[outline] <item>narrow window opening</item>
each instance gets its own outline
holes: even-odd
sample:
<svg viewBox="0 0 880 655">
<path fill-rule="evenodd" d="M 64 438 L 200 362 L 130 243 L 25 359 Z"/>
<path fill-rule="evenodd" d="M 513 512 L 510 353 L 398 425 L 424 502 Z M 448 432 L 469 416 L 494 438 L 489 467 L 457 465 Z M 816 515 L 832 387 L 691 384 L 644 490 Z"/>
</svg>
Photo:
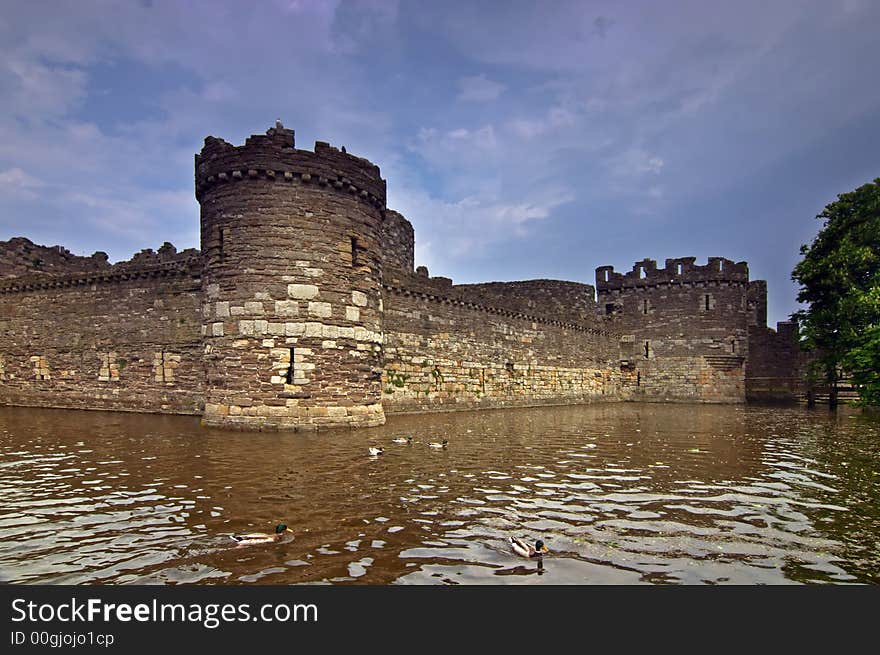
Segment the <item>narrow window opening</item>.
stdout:
<svg viewBox="0 0 880 655">
<path fill-rule="evenodd" d="M 705 294 L 704 298 L 705 306 L 705 310 L 709 310 L 710 308 L 710 296 L 709 294 Z"/>
<path fill-rule="evenodd" d="M 649 310 L 649 301 L 644 299 L 643 304 L 643 314 L 647 315 Z"/>
<path fill-rule="evenodd" d="M 637 386 L 640 386 L 641 376 L 640 372 L 637 372 Z"/>
<path fill-rule="evenodd" d="M 680 263 L 678 263 L 677 266 L 677 275 L 681 275 L 683 270 L 683 265 Z"/>
<path fill-rule="evenodd" d="M 640 279 L 645 279 L 646 277 L 646 271 L 644 266 L 639 267 L 639 275 Z"/>
<path fill-rule="evenodd" d="M 736 343 L 735 341 L 731 341 L 731 353 L 734 354 L 735 354 L 736 350 Z"/>
<path fill-rule="evenodd" d="M 645 341 L 644 348 L 644 357 L 649 359 L 650 349 L 649 341 Z"/>
<path fill-rule="evenodd" d="M 605 305 L 605 312 L 606 316 L 608 316 L 613 315 L 614 311 L 614 303 L 610 303 Z"/>
<path fill-rule="evenodd" d="M 608 270 L 605 270 L 604 273 L 604 281 L 609 281 L 610 275 Z"/>
<path fill-rule="evenodd" d="M 289 348 L 289 360 L 290 358 L 288 369 L 286 373 L 285 380 L 285 384 L 293 384 L 294 376 L 294 359 L 295 357 L 294 348 Z"/>
<path fill-rule="evenodd" d="M 356 237 L 351 237 L 351 263 L 352 267 L 358 266 L 358 241 Z"/>
<path fill-rule="evenodd" d="M 724 264 L 723 260 L 719 260 L 719 271 L 723 271 L 723 268 Z"/>
</svg>

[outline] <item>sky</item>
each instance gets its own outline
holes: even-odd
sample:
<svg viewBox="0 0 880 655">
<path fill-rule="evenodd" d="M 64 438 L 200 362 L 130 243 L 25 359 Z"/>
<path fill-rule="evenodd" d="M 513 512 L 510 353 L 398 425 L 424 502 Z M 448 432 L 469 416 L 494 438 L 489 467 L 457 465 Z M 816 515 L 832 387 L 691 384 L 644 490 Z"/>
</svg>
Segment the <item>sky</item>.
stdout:
<svg viewBox="0 0 880 655">
<path fill-rule="evenodd" d="M 822 226 L 815 216 L 839 195 L 880 176 L 879 3 L 874 0 L 567 2 L 266 1 L 0 1 L 0 240 L 21 236 L 86 255 L 101 249 L 117 262 L 169 240 L 179 248 L 199 247 L 198 208 L 193 189 L 193 157 L 209 134 L 236 144 L 281 120 L 296 131 L 297 147 L 311 149 L 315 140 L 327 141 L 378 164 L 388 185 L 388 206 L 406 215 L 416 229 L 416 263 L 459 283 L 546 278 L 595 283 L 595 268 L 606 264 L 628 272 L 636 260 L 718 256 L 748 261 L 752 279 L 768 279 L 771 326 L 797 309 L 795 284 L 789 278 L 800 252 Z"/>
</svg>

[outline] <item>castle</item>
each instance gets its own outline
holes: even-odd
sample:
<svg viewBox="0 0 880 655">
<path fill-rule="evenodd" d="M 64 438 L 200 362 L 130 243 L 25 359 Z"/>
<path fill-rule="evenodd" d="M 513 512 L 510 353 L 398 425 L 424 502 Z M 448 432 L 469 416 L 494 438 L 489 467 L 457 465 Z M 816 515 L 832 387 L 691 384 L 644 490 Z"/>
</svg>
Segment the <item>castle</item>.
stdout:
<svg viewBox="0 0 880 655">
<path fill-rule="evenodd" d="M 693 258 L 667 259 L 663 269 L 647 258 L 623 275 L 606 266 L 596 269 L 596 286 L 554 280 L 458 285 L 414 266 L 414 229 L 403 216 L 386 208 L 386 185 L 376 165 L 319 141 L 313 151 L 295 149 L 294 132 L 279 125 L 237 147 L 210 136 L 195 159 L 195 195 L 201 206 L 201 250 L 176 251 L 170 244 L 111 266 L 104 252 L 77 258 L 61 247 L 43 248 L 19 237 L 0 245 L 0 404 L 201 415 L 205 425 L 251 430 L 288 430 L 381 425 L 390 413 L 638 400 L 740 403 L 753 398 L 792 398 L 798 391 L 797 347 L 792 324 L 766 327 L 766 282 L 750 281 L 747 264 L 716 257 L 699 266 Z"/>
</svg>

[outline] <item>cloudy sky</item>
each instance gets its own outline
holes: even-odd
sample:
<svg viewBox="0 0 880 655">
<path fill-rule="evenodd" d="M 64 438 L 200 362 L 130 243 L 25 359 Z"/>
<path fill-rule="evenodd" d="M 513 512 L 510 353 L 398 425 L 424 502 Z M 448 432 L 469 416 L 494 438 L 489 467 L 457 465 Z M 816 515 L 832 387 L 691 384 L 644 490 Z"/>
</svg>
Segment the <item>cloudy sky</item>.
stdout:
<svg viewBox="0 0 880 655">
<path fill-rule="evenodd" d="M 105 250 L 114 262 L 169 239 L 179 248 L 198 247 L 198 207 L 193 195 L 193 156 L 209 133 L 237 144 L 281 119 L 296 131 L 298 148 L 311 148 L 319 138 L 377 162 L 388 182 L 388 205 L 406 215 L 416 227 L 417 263 L 460 282 L 548 277 L 593 282 L 595 267 L 608 264 L 628 271 L 636 259 L 718 255 L 749 262 L 752 278 L 770 281 L 770 320 L 783 320 L 796 308 L 790 271 L 821 224 L 813 217 L 838 194 L 880 176 L 879 3 L 873 0 L 594 2 L 435 2 L 266 0 L 51 2 L 1 0 L 0 13 L 0 240 L 21 235 L 45 245 L 63 244 L 79 255 Z"/>
</svg>

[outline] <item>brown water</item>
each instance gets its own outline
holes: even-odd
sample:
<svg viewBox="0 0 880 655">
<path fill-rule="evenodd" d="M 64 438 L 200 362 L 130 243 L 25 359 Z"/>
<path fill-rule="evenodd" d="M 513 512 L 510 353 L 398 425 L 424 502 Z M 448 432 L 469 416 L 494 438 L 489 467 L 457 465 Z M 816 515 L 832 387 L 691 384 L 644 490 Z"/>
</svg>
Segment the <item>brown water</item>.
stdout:
<svg viewBox="0 0 880 655">
<path fill-rule="evenodd" d="M 880 419 L 851 412 L 760 407 L 609 404 L 591 406 L 394 417 L 382 428 L 314 434 L 241 434 L 202 429 L 195 418 L 89 412 L 0 408 L 0 581 L 37 583 L 395 583 L 412 584 L 853 583 L 880 583 Z M 296 532 L 291 542 L 235 549 L 229 534 L 248 531 L 269 531 L 281 519 Z M 544 539 L 552 551 L 541 563 L 513 557 L 505 543 L 508 534 Z M 450 440 L 447 450 L 430 450 L 427 441 Z M 368 446 L 384 445 L 385 455 L 370 458 Z M 413 445 L 396 445 L 391 438 L 412 435 Z"/>
</svg>

